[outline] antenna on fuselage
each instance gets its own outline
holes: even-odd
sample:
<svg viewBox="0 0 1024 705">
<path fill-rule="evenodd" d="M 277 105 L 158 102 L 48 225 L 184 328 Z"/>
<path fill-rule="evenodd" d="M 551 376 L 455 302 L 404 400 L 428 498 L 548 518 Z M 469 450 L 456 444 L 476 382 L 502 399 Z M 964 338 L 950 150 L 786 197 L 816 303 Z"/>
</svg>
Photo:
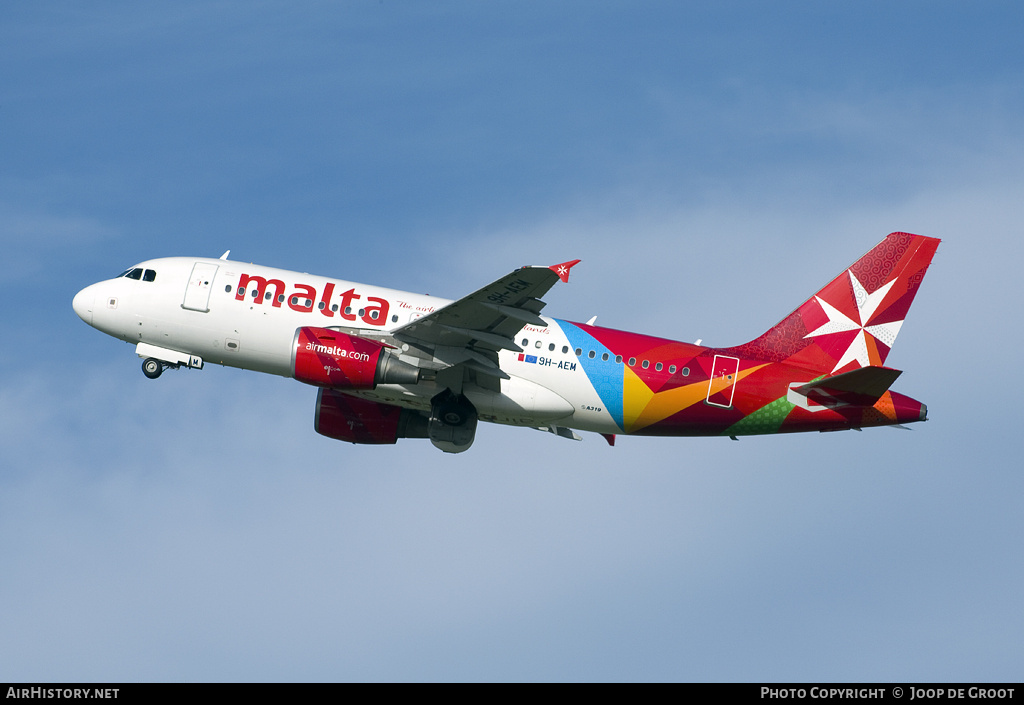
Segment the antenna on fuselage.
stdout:
<svg viewBox="0 0 1024 705">
<path fill-rule="evenodd" d="M 228 257 L 230 253 L 230 249 L 226 251 L 225 251 L 223 255 L 218 259 L 222 260 L 227 260 Z"/>
</svg>

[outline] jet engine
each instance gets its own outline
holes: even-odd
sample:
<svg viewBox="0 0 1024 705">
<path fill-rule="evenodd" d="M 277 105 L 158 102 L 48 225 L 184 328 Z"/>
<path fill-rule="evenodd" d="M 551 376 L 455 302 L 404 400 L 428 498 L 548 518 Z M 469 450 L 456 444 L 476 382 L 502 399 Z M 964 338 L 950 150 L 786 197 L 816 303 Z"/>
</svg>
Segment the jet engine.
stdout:
<svg viewBox="0 0 1024 705">
<path fill-rule="evenodd" d="M 329 329 L 313 327 L 303 327 L 296 330 L 293 343 L 291 366 L 292 376 L 299 381 L 316 386 L 338 389 L 371 389 L 380 384 L 418 384 L 420 369 L 401 361 L 381 342 Z"/>
<path fill-rule="evenodd" d="M 427 438 L 427 417 L 421 413 L 396 406 L 357 398 L 326 388 L 321 388 L 318 393 L 314 422 L 314 428 L 320 434 L 334 439 L 363 444 L 395 444 L 398 438 Z"/>
<path fill-rule="evenodd" d="M 447 389 L 433 397 L 430 417 L 427 429 L 429 438 L 434 446 L 447 453 L 458 453 L 469 449 L 474 441 L 478 418 L 477 410 L 465 396 L 456 394 Z"/>
</svg>

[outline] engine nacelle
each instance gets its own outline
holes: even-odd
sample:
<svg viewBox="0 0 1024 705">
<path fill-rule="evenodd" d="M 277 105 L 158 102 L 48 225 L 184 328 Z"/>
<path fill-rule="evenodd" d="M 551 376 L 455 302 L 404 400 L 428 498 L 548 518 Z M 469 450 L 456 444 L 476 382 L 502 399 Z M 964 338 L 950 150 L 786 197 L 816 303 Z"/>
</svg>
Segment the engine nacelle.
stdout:
<svg viewBox="0 0 1024 705">
<path fill-rule="evenodd" d="M 316 386 L 340 389 L 371 389 L 380 384 L 417 384 L 419 380 L 419 368 L 401 361 L 388 350 L 388 346 L 378 341 L 351 335 L 335 330 L 313 327 L 304 327 L 296 330 L 293 345 L 291 364 L 292 376 L 299 381 Z"/>
<path fill-rule="evenodd" d="M 330 389 L 320 388 L 318 395 L 314 423 L 315 430 L 320 434 L 334 439 L 363 444 L 395 444 L 398 438 L 427 438 L 427 417 L 417 412 L 395 406 L 353 397 Z"/>
</svg>

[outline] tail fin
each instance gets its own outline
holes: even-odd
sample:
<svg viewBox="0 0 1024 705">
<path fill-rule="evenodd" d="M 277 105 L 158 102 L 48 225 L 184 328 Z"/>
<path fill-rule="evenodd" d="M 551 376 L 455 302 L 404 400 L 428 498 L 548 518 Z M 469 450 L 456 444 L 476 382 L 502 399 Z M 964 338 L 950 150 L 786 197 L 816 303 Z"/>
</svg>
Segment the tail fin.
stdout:
<svg viewBox="0 0 1024 705">
<path fill-rule="evenodd" d="M 778 362 L 782 361 L 831 374 L 847 372 L 864 367 L 883 365 L 900 329 L 940 241 L 934 238 L 898 232 L 892 233 L 788 316 L 757 339 L 733 349 L 744 356 Z"/>
</svg>

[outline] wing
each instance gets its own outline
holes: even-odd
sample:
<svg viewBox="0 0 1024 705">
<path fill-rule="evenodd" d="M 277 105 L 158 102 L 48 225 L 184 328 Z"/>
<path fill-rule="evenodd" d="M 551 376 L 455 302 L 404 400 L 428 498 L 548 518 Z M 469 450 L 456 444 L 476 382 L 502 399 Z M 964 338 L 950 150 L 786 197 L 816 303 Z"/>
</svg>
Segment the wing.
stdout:
<svg viewBox="0 0 1024 705">
<path fill-rule="evenodd" d="M 440 373 L 437 379 L 460 393 L 466 376 L 475 376 L 476 383 L 488 389 L 499 390 L 500 380 L 510 378 L 499 368 L 498 355 L 499 350 L 523 351 L 514 341 L 515 336 L 525 325 L 546 326 L 539 313 L 546 304 L 539 299 L 559 280 L 568 281 L 569 271 L 580 259 L 549 267 L 529 266 L 520 268 L 473 293 L 392 331 L 392 335 L 398 340 L 421 349 L 449 367 Z"/>
</svg>

